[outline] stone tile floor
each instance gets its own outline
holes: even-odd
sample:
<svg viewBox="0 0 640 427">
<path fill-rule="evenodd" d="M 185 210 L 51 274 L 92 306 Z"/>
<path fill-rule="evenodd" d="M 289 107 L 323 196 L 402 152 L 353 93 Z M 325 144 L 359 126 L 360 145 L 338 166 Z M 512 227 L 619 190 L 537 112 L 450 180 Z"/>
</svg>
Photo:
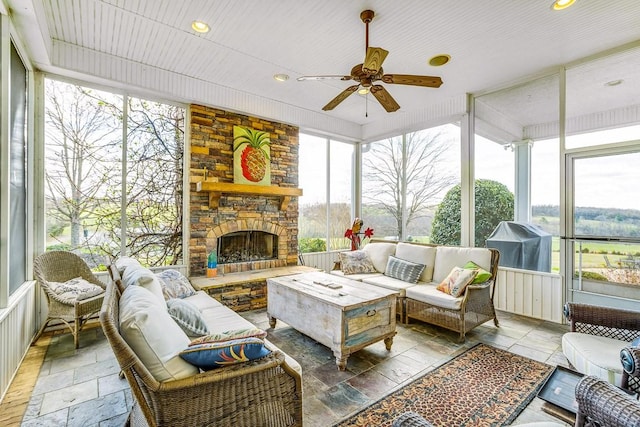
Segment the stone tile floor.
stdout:
<svg viewBox="0 0 640 427">
<path fill-rule="evenodd" d="M 560 349 L 561 335 L 568 330 L 568 326 L 528 318 L 507 313 L 498 313 L 500 328 L 495 327 L 491 321 L 469 333 L 464 344 L 456 343 L 457 334 L 419 322 L 398 326 L 398 334 L 395 338 L 391 351 L 387 351 L 382 342 L 374 344 L 356 353 L 349 358 L 346 371 L 338 371 L 331 351 L 279 321 L 274 329 L 270 330 L 265 309 L 240 313 L 255 325 L 268 331 L 270 340 L 297 360 L 303 368 L 304 412 L 304 426 L 321 427 L 327 426 L 368 405 L 403 384 L 438 366 L 480 341 L 552 365 L 568 365 Z M 67 333 L 53 336 L 24 416 L 21 426 L 65 426 L 102 427 L 123 425 L 132 404 L 132 396 L 126 381 L 118 376 L 119 368 L 100 327 L 83 330 L 80 349 L 74 350 L 72 336 Z M 536 397 L 519 416 L 513 425 L 538 421 L 560 421 L 541 410 L 542 401 Z"/>
</svg>

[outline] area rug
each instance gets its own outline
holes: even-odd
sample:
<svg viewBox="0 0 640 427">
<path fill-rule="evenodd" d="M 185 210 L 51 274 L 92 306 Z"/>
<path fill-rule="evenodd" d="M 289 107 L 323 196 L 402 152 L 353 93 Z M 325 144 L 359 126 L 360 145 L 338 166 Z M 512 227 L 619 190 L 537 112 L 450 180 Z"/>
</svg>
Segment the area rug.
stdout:
<svg viewBox="0 0 640 427">
<path fill-rule="evenodd" d="M 554 367 L 540 362 L 483 344 L 479 344 L 430 372 L 386 396 L 370 406 L 338 423 L 334 427 L 357 426 L 391 426 L 394 420 L 404 412 L 411 411 L 417 412 L 435 426 L 497 426 L 510 424 L 535 396 L 538 390 L 552 371 Z"/>
</svg>

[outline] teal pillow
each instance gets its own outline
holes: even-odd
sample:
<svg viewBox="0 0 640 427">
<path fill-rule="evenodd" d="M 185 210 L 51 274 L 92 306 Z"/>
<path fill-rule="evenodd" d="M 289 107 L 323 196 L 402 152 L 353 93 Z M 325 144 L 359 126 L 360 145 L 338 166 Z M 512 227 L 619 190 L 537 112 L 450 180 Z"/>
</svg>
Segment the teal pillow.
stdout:
<svg viewBox="0 0 640 427">
<path fill-rule="evenodd" d="M 228 341 L 202 344 L 190 346 L 179 354 L 182 359 L 195 366 L 203 370 L 209 370 L 224 366 L 245 362 L 261 358 L 270 354 L 270 350 L 264 346 L 264 340 L 257 338 L 245 338 Z"/>
<path fill-rule="evenodd" d="M 485 270 L 473 261 L 470 261 L 465 264 L 464 269 L 477 269 L 478 273 L 475 278 L 471 284 L 479 284 L 485 282 L 491 278 L 491 273 Z"/>
<path fill-rule="evenodd" d="M 425 267 L 425 265 L 411 262 L 393 256 L 389 256 L 385 270 L 384 275 L 391 277 L 410 283 L 417 283 L 417 282 Z"/>
<path fill-rule="evenodd" d="M 199 336 L 208 335 L 210 332 L 200 311 L 195 305 L 182 299 L 175 298 L 167 300 L 167 310 L 172 319 L 181 327 L 188 336 Z"/>
</svg>

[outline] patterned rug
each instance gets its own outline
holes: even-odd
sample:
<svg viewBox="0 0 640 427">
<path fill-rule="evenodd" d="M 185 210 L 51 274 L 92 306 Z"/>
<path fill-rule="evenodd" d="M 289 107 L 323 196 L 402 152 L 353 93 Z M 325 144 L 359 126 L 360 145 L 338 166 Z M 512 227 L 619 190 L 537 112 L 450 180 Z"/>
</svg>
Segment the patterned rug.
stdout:
<svg viewBox="0 0 640 427">
<path fill-rule="evenodd" d="M 435 426 L 497 426 L 510 424 L 535 396 L 547 377 L 552 371 L 554 367 L 540 362 L 483 344 L 478 344 L 467 351 L 366 408 L 335 425 L 335 427 L 356 426 L 391 426 L 394 419 L 406 411 L 416 411 Z"/>
</svg>

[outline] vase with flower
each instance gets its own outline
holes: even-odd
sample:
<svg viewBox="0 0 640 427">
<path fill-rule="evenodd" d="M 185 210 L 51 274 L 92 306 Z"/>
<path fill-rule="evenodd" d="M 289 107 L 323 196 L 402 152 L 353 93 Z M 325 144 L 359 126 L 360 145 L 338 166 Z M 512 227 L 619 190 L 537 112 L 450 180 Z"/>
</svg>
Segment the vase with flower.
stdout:
<svg viewBox="0 0 640 427">
<path fill-rule="evenodd" d="M 362 231 L 363 225 L 363 220 L 359 218 L 355 218 L 351 228 L 347 229 L 345 232 L 344 237 L 348 238 L 351 242 L 351 250 L 358 250 L 364 240 L 364 239 L 372 237 L 374 233 L 373 229 L 369 227 Z"/>
</svg>

